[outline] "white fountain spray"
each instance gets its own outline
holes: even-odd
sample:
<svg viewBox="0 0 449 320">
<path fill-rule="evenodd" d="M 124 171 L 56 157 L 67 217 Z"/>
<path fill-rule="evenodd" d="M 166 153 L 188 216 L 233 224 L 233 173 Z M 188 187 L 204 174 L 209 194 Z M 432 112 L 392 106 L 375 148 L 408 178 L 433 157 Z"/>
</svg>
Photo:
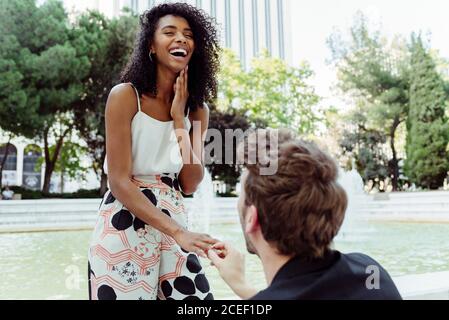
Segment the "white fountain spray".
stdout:
<svg viewBox="0 0 449 320">
<path fill-rule="evenodd" d="M 215 195 L 213 189 L 213 184 L 211 175 L 206 168 L 205 170 L 203 179 L 193 197 L 193 202 L 188 214 L 189 214 L 188 225 L 189 229 L 196 232 L 209 233 L 210 223 L 210 217 L 215 206 Z"/>
<path fill-rule="evenodd" d="M 368 230 L 366 230 L 366 221 L 361 218 L 362 206 L 369 199 L 364 190 L 364 184 L 362 178 L 355 168 L 354 160 L 351 171 L 344 171 L 340 167 L 338 181 L 346 192 L 348 199 L 348 206 L 345 215 L 344 221 L 337 237 L 343 240 L 348 240 L 348 238 L 353 236 L 358 237 L 358 234 Z"/>
</svg>

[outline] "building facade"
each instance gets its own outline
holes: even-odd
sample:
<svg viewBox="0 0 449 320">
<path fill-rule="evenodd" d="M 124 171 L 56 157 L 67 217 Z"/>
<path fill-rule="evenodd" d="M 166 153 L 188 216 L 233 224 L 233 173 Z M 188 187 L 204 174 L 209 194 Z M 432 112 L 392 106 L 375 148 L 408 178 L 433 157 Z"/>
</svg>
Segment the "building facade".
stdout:
<svg viewBox="0 0 449 320">
<path fill-rule="evenodd" d="M 14 137 L 10 142 L 8 149 L 8 154 L 2 172 L 2 183 L 3 187 L 7 185 L 10 186 L 22 186 L 28 189 L 35 190 L 41 190 L 44 182 L 44 172 L 45 168 L 40 159 L 43 154 L 43 146 L 22 137 Z M 99 187 L 99 181 L 92 169 L 86 175 L 86 180 L 83 181 L 73 180 L 65 176 L 63 177 L 54 171 L 50 184 L 50 192 L 75 192 L 81 188 L 86 189 L 93 189 Z M 2 163 L 6 148 L 7 135 L 0 130 L 0 163 Z M 88 166 L 91 161 L 87 158 L 82 160 L 84 166 Z"/>
<path fill-rule="evenodd" d="M 222 46 L 233 49 L 238 55 L 244 67 L 249 69 L 251 59 L 265 49 L 273 56 L 284 60 L 292 66 L 291 23 L 291 0 L 184 0 L 183 2 L 188 3 L 202 9 L 217 20 L 220 31 Z M 177 1 L 147 0 L 63 0 L 67 10 L 77 13 L 87 9 L 96 9 L 110 17 L 118 16 L 123 8 L 127 7 L 138 14 L 160 3 Z"/>
</svg>

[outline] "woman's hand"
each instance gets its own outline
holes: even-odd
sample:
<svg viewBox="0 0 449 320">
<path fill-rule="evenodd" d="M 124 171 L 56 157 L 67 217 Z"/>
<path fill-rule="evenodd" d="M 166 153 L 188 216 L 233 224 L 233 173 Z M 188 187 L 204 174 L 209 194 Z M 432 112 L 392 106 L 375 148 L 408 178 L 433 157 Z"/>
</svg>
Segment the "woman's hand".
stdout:
<svg viewBox="0 0 449 320">
<path fill-rule="evenodd" d="M 174 87 L 174 91 L 175 95 L 172 104 L 170 114 L 173 120 L 183 120 L 185 115 L 185 109 L 187 101 L 189 96 L 188 89 L 188 66 L 181 71 L 175 82 Z"/>
<path fill-rule="evenodd" d="M 184 229 L 180 229 L 174 236 L 174 240 L 186 251 L 193 252 L 197 254 L 202 257 L 207 258 L 207 251 L 216 243 L 220 240 L 215 239 L 210 236 L 206 234 L 196 233 L 188 231 Z"/>
</svg>

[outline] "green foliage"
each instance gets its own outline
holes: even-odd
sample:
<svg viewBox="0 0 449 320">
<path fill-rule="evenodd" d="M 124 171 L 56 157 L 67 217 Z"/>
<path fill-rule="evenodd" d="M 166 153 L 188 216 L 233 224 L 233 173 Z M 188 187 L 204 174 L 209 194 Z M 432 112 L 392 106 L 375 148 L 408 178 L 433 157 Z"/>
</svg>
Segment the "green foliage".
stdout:
<svg viewBox="0 0 449 320">
<path fill-rule="evenodd" d="M 441 77 L 437 72 L 435 62 L 425 48 L 420 37 L 413 37 L 411 48 L 411 62 L 413 70 L 410 92 L 410 109 L 408 114 L 407 127 L 408 131 L 407 140 L 407 146 L 406 172 L 412 182 L 421 187 L 435 189 L 442 185 L 449 169 L 449 156 L 448 152 L 449 132 L 449 126 L 445 113 L 447 97 L 445 90 L 445 85 Z"/>
<path fill-rule="evenodd" d="M 239 113 L 248 117 L 251 123 L 264 123 L 272 128 L 286 127 L 291 128 L 301 134 L 313 132 L 317 124 L 322 118 L 321 110 L 316 107 L 320 99 L 315 93 L 313 88 L 307 82 L 313 74 L 309 66 L 305 63 L 298 68 L 290 67 L 282 60 L 271 57 L 266 50 L 258 57 L 253 59 L 250 70 L 243 70 L 238 60 L 233 52 L 229 50 L 224 50 L 222 58 L 222 70 L 220 74 L 218 108 L 222 110 L 236 109 Z"/>
<path fill-rule="evenodd" d="M 52 193 L 46 194 L 41 191 L 32 190 L 17 186 L 11 186 L 10 189 L 16 194 L 21 194 L 21 199 L 34 199 L 51 198 L 72 199 L 85 198 L 83 199 L 92 198 L 99 198 L 100 194 L 99 189 L 85 190 L 87 189 L 79 189 L 78 191 L 71 193 Z"/>
<path fill-rule="evenodd" d="M 236 162 L 236 151 L 238 140 L 239 142 L 238 129 L 242 134 L 251 126 L 247 118 L 239 114 L 234 110 L 226 112 L 219 111 L 213 104 L 209 105 L 210 109 L 209 129 L 208 133 L 212 133 L 211 129 L 215 129 L 219 131 L 223 141 L 221 150 L 214 150 L 214 154 L 208 154 L 207 150 L 210 143 L 215 143 L 214 139 L 209 136 L 206 139 L 205 147 L 206 153 L 206 163 L 210 163 L 207 167 L 213 178 L 214 179 L 220 180 L 233 186 L 237 183 L 241 173 L 241 168 L 235 164 Z M 232 146 L 228 145 L 225 145 L 226 130 L 234 130 L 237 134 L 235 139 L 233 139 Z M 232 154 L 232 164 L 226 163 L 226 154 Z M 221 157 L 217 154 L 221 151 Z M 212 157 L 213 161 L 210 161 Z"/>
<path fill-rule="evenodd" d="M 133 47 L 133 43 L 138 24 L 138 18 L 128 13 L 111 20 L 94 11 L 90 11 L 79 17 L 72 35 L 72 43 L 92 62 L 89 70 L 82 80 L 82 91 L 73 104 L 76 127 L 87 144 L 89 153 L 92 160 L 95 172 L 101 177 L 103 173 L 103 164 L 105 156 L 105 127 L 104 110 L 110 89 L 119 82 L 119 75 L 127 61 Z"/>
<path fill-rule="evenodd" d="M 355 112 L 350 115 L 348 120 L 351 124 L 351 130 L 345 130 L 339 142 L 344 155 L 350 155 L 355 161 L 357 171 L 360 173 L 365 183 L 368 183 L 368 181 L 383 180 L 388 176 L 388 159 L 383 149 L 383 145 L 385 144 L 387 137 L 383 132 L 373 129 L 368 128 L 365 126 L 367 121 L 366 115 L 359 112 Z"/>
<path fill-rule="evenodd" d="M 405 42 L 399 38 L 395 38 L 389 44 L 386 38 L 382 37 L 379 31 L 370 31 L 369 23 L 365 16 L 359 12 L 356 16 L 355 21 L 349 32 L 349 41 L 344 41 L 342 35 L 337 31 L 327 40 L 333 56 L 332 60 L 337 68 L 338 80 L 338 86 L 341 91 L 346 94 L 358 105 L 363 107 L 362 111 L 370 121 L 363 124 L 369 130 L 380 132 L 388 138 L 391 155 L 388 175 L 392 177 L 393 187 L 396 191 L 398 186 L 400 157 L 398 155 L 397 140 L 397 130 L 401 123 L 405 121 L 407 115 L 409 99 L 408 95 L 410 84 L 410 71 L 407 58 L 408 52 Z M 382 148 L 383 144 L 374 144 L 374 148 Z M 379 154 L 383 152 L 378 150 L 373 152 Z M 379 170 L 378 175 L 385 174 Z M 373 164 L 373 168 L 377 167 Z"/>
<path fill-rule="evenodd" d="M 88 153 L 88 149 L 78 143 L 70 141 L 66 141 L 61 148 L 59 157 L 55 165 L 54 172 L 64 174 L 62 175 L 67 176 L 72 179 L 85 180 L 88 168 L 82 164 L 82 159 Z M 54 156 L 56 145 L 49 146 L 50 157 Z M 39 169 L 44 162 L 44 158 L 42 156 L 38 161 L 36 165 Z"/>
<path fill-rule="evenodd" d="M 244 70 L 234 52 L 228 49 L 224 49 L 221 58 L 221 70 L 219 76 L 219 85 L 217 105 L 211 104 L 210 123 L 209 128 L 218 129 L 224 141 L 226 130 L 235 130 L 240 129 L 242 133 L 249 128 L 261 128 L 270 127 L 275 128 L 286 127 L 291 128 L 301 134 L 309 134 L 314 132 L 317 123 L 322 120 L 323 115 L 317 106 L 319 99 L 314 90 L 307 82 L 312 75 L 311 69 L 305 64 L 297 68 L 290 67 L 284 61 L 269 56 L 267 51 L 262 52 L 259 57 L 253 58 L 250 70 Z M 235 137 L 232 148 L 223 142 L 220 160 L 214 155 L 214 163 L 207 166 L 214 179 L 219 179 L 232 186 L 237 183 L 242 169 L 233 164 L 226 163 L 226 154 L 233 154 L 232 163 L 237 163 L 235 158 L 238 132 Z"/>
<path fill-rule="evenodd" d="M 31 138 L 44 140 L 47 149 L 49 134 L 57 123 L 60 115 L 70 111 L 70 106 L 80 95 L 81 85 L 80 81 L 87 73 L 91 63 L 79 47 L 74 46 L 70 38 L 72 31 L 62 1 L 50 0 L 37 7 L 35 0 L 12 0 L 0 2 L 0 29 L 2 33 L 1 43 L 6 45 L 2 49 L 0 59 L 0 88 L 6 88 L 6 98 L 0 96 L 0 125 L 4 130 Z M 50 178 L 58 155 L 57 148 L 54 157 L 49 158 L 49 152 L 44 152 L 46 167 L 44 189 L 48 191 Z M 70 132 L 70 128 L 57 138 L 59 144 L 63 143 L 64 136 Z M 11 80 L 13 87 L 4 82 Z"/>
<path fill-rule="evenodd" d="M 21 199 L 41 199 L 42 197 L 42 192 L 38 190 L 32 190 L 25 188 L 17 186 L 10 186 L 10 189 L 16 194 L 21 194 Z"/>
</svg>

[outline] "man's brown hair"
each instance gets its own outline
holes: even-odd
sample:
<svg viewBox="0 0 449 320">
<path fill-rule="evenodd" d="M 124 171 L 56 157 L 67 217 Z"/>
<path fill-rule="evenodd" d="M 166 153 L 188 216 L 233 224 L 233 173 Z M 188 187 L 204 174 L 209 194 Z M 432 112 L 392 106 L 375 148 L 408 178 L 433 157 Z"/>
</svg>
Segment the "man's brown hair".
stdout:
<svg viewBox="0 0 449 320">
<path fill-rule="evenodd" d="M 265 135 L 266 146 L 271 161 L 277 161 L 277 172 L 272 175 L 261 175 L 260 170 L 262 166 L 258 158 L 254 164 L 244 160 L 244 166 L 249 170 L 244 187 L 246 197 L 245 206 L 253 205 L 257 208 L 259 221 L 264 238 L 275 246 L 280 254 L 301 256 L 307 259 L 319 258 L 328 250 L 342 223 L 347 205 L 347 194 L 337 180 L 338 169 L 334 160 L 326 153 L 321 150 L 313 143 L 298 138 L 289 130 L 278 130 L 276 150 L 271 150 L 274 141 L 270 141 L 270 130 L 258 131 L 256 136 Z M 251 134 L 245 137 L 240 150 L 240 155 L 249 160 L 249 152 L 260 149 L 261 145 L 255 145 L 261 140 L 248 139 Z"/>
</svg>

